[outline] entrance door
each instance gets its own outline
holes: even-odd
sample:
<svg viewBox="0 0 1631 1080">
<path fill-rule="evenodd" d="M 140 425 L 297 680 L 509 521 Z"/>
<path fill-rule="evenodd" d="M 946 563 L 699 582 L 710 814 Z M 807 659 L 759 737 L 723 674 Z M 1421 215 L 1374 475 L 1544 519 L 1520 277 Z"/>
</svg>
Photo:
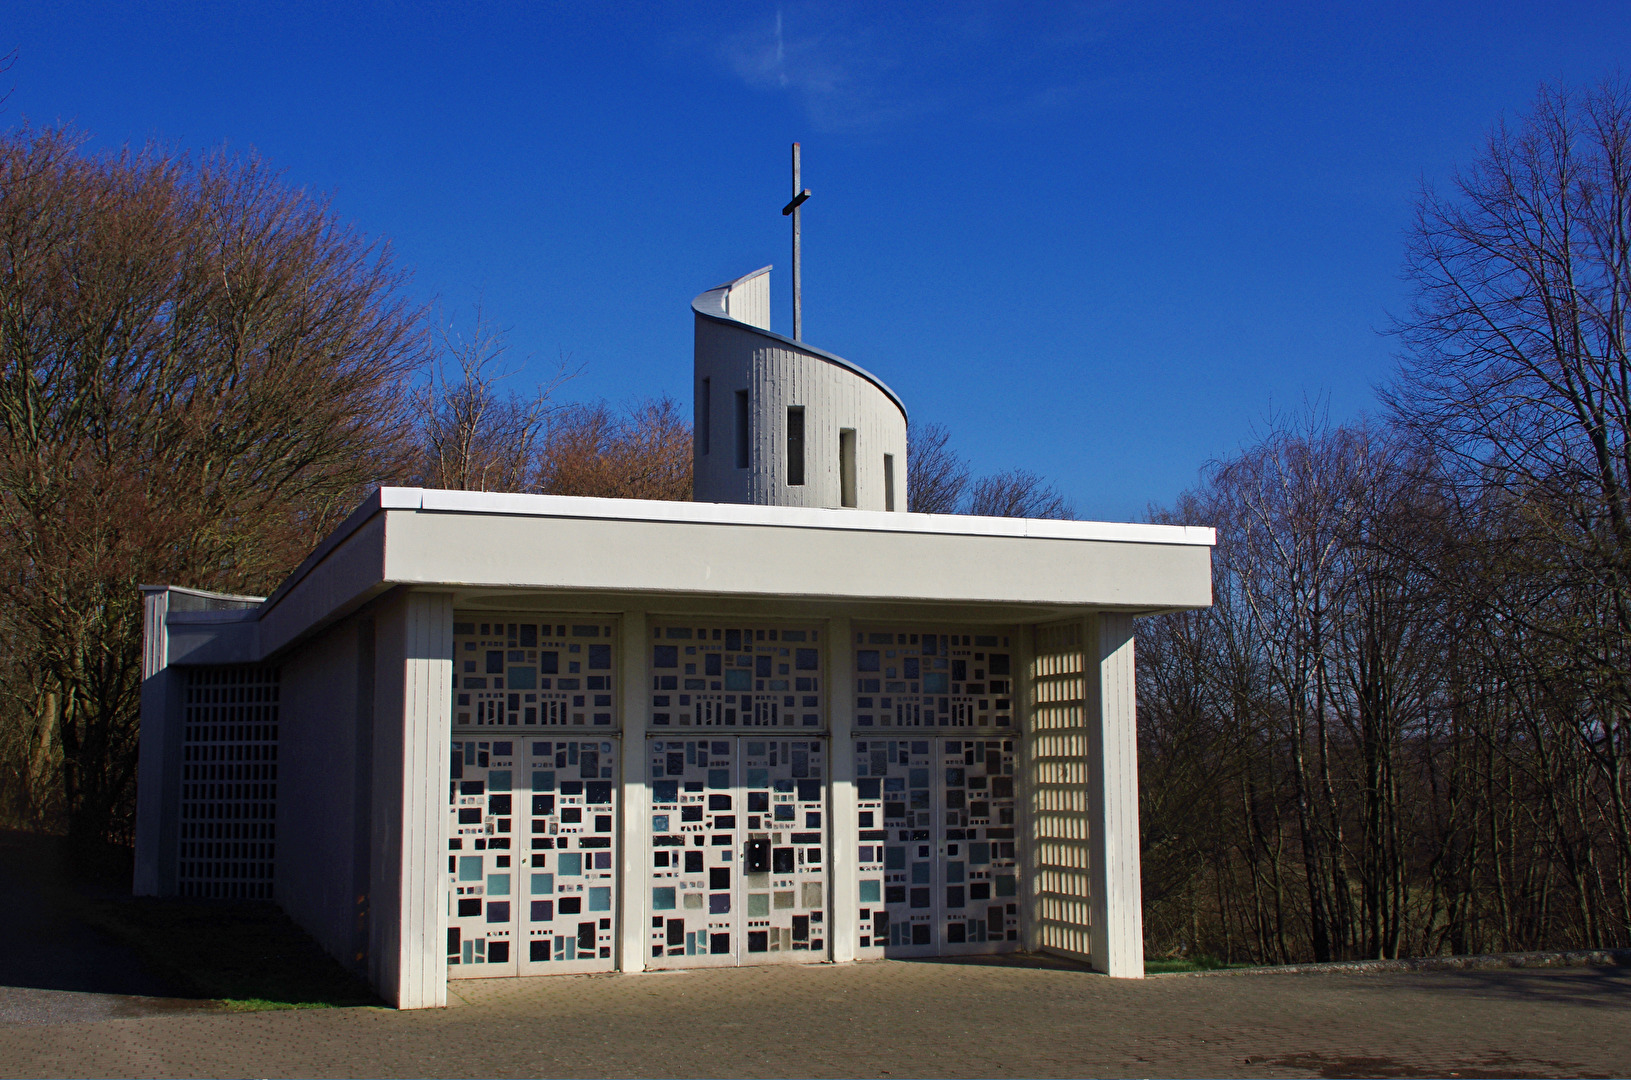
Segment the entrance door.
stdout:
<svg viewBox="0 0 1631 1080">
<path fill-rule="evenodd" d="M 449 978 L 465 978 L 610 970 L 613 965 L 616 821 L 615 744 L 609 740 L 569 739 L 453 739 L 449 835 L 448 948 Z"/>
<path fill-rule="evenodd" d="M 1014 742 L 1012 738 L 934 738 L 926 739 L 864 739 L 855 741 L 860 819 L 860 956 L 938 956 L 1018 949 L 1018 925 L 1014 787 Z"/>
<path fill-rule="evenodd" d="M 665 968 L 818 961 L 826 958 L 825 740 L 743 737 L 650 740 L 652 830 L 650 967 Z"/>
</svg>

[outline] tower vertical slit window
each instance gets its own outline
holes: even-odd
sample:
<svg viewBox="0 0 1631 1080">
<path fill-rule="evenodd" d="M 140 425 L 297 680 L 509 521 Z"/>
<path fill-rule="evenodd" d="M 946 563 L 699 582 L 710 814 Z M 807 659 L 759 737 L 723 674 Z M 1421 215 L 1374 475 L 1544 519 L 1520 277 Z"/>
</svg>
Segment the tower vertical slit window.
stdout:
<svg viewBox="0 0 1631 1080">
<path fill-rule="evenodd" d="M 893 512 L 896 508 L 894 462 L 894 455 L 886 453 L 883 457 L 885 510 Z"/>
<path fill-rule="evenodd" d="M 856 429 L 840 429 L 840 462 L 841 506 L 848 508 L 858 507 L 856 467 Z"/>
<path fill-rule="evenodd" d="M 735 393 L 735 468 L 748 468 L 750 464 L 750 415 L 748 390 L 740 390 Z"/>
<path fill-rule="evenodd" d="M 801 486 L 805 484 L 805 411 L 803 407 L 788 407 L 787 412 L 787 485 L 792 486 Z"/>
<path fill-rule="evenodd" d="M 698 439 L 699 447 L 701 455 L 708 455 L 710 451 L 711 433 L 711 378 L 702 378 L 698 406 Z"/>
</svg>

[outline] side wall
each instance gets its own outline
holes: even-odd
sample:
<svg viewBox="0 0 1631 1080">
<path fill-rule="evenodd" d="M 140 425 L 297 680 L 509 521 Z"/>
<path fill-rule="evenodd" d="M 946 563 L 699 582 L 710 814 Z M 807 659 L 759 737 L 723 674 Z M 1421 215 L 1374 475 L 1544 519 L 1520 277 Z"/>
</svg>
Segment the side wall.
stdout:
<svg viewBox="0 0 1631 1080">
<path fill-rule="evenodd" d="M 366 785 L 366 770 L 358 770 L 368 749 L 359 745 L 358 731 L 371 729 L 372 716 L 365 717 L 358 668 L 360 654 L 373 643 L 360 641 L 364 620 L 354 619 L 341 622 L 307 643 L 282 663 L 280 765 L 276 899 L 283 910 L 347 967 L 366 971 L 356 932 L 358 920 L 365 917 L 370 882 L 358 870 L 355 857 L 359 779 Z"/>
<path fill-rule="evenodd" d="M 285 911 L 345 965 L 363 974 L 385 1000 L 403 1009 L 446 1005 L 445 810 L 451 716 L 452 603 L 446 594 L 406 592 L 334 626 L 283 661 L 282 765 L 276 898 Z"/>
</svg>

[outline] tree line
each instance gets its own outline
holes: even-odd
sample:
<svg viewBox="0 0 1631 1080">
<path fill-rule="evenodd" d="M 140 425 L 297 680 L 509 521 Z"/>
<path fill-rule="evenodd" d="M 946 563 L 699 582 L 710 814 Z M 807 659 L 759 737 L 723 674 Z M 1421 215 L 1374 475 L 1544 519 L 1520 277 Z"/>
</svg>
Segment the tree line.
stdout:
<svg viewBox="0 0 1631 1080">
<path fill-rule="evenodd" d="M 1405 262 L 1414 302 L 1395 322 L 1401 363 L 1376 419 L 1333 425 L 1316 410 L 1271 418 L 1247 447 L 1206 469 L 1200 484 L 1155 519 L 1217 526 L 1214 608 L 1143 620 L 1138 643 L 1146 933 L 1149 952 L 1262 963 L 1533 949 L 1631 947 L 1631 374 L 1625 329 L 1631 305 L 1631 93 L 1621 80 L 1582 90 L 1546 86 L 1525 116 L 1493 128 L 1471 165 L 1418 199 Z"/>
</svg>

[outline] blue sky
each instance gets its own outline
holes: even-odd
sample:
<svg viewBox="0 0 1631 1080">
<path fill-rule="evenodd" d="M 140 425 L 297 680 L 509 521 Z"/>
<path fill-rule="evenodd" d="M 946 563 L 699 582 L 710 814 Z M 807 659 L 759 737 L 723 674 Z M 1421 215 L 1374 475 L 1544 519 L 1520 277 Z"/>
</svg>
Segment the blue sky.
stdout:
<svg viewBox="0 0 1631 1080">
<path fill-rule="evenodd" d="M 788 330 L 788 143 L 804 144 L 805 339 L 871 369 L 901 393 L 915 421 L 943 423 L 978 471 L 1024 466 L 1052 478 L 1084 517 L 1131 521 L 1190 486 L 1202 464 L 1241 445 L 1268 412 L 1322 399 L 1337 420 L 1375 409 L 1373 388 L 1393 370 L 1393 341 L 1378 333 L 1407 300 L 1399 269 L 1414 191 L 1469 159 L 1495 119 L 1523 111 L 1541 80 L 1592 81 L 1622 67 L 1631 38 L 1631 4 L 894 3 L 522 4 L 84 4 L 9 0 L 0 14 L 0 50 L 18 49 L 2 123 L 73 121 L 103 147 L 155 139 L 180 148 L 254 147 L 372 236 L 388 237 L 420 296 L 465 322 L 477 299 L 508 332 L 521 390 L 567 353 L 586 370 L 565 392 L 574 397 L 690 396 L 691 297 L 725 280 L 774 262 L 775 328 Z"/>
</svg>

